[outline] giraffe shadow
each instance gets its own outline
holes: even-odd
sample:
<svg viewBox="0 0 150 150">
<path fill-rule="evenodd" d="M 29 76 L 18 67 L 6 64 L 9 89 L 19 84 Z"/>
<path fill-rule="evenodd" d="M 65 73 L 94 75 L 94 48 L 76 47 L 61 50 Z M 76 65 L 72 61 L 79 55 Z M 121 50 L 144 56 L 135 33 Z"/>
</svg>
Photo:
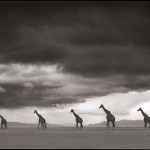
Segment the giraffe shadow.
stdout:
<svg viewBox="0 0 150 150">
<path fill-rule="evenodd" d="M 117 133 L 117 131 L 116 126 L 115 128 L 111 129 L 113 128 L 108 128 L 104 129 L 107 131 L 105 132 L 112 133 Z"/>
<path fill-rule="evenodd" d="M 47 130 L 43 129 L 36 129 L 36 132 L 39 133 L 47 133 Z"/>
<path fill-rule="evenodd" d="M 75 135 L 76 134 L 80 134 L 78 135 L 83 134 L 86 132 L 83 130 L 74 130 Z"/>
<path fill-rule="evenodd" d="M 75 128 L 74 131 L 76 133 L 83 133 L 84 131 L 85 130 L 81 129 L 78 127 L 79 128 Z"/>
</svg>

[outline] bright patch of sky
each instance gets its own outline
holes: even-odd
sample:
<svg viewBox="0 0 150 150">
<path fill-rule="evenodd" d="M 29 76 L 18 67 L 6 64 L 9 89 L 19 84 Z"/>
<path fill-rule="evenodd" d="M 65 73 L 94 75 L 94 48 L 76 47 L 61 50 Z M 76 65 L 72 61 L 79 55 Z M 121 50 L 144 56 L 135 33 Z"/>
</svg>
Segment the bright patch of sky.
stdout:
<svg viewBox="0 0 150 150">
<path fill-rule="evenodd" d="M 83 119 L 85 125 L 97 123 L 107 120 L 104 111 L 101 109 L 99 109 L 100 104 L 102 104 L 116 117 L 116 121 L 122 120 L 125 119 L 129 119 L 134 120 L 143 119 L 141 112 L 137 112 L 137 110 L 140 106 L 146 112 L 144 113 L 150 114 L 150 109 L 149 111 L 150 104 L 149 99 L 150 95 L 150 91 L 141 92 L 141 93 L 135 92 L 131 92 L 124 94 L 114 94 L 106 96 L 87 99 L 87 101 L 83 103 L 77 104 L 69 104 L 65 106 L 62 108 L 57 107 L 59 108 L 30 107 L 26 107 L 22 109 L 10 109 L 12 110 L 5 109 L 1 109 L 1 115 L 5 116 L 5 118 L 9 121 L 28 123 L 37 123 L 38 119 L 38 118 L 34 113 L 35 108 L 47 121 L 47 123 L 54 124 L 74 123 L 75 125 L 75 119 L 73 115 L 69 110 L 74 109 L 77 114 Z"/>
</svg>

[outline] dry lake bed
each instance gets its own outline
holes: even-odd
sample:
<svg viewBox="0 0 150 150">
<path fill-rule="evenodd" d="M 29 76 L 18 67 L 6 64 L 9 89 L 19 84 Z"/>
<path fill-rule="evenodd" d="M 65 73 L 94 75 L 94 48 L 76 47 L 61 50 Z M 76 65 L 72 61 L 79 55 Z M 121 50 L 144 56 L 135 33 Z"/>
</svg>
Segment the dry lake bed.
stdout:
<svg viewBox="0 0 150 150">
<path fill-rule="evenodd" d="M 141 128 L 117 128 L 114 130 L 108 130 L 105 128 L 93 128 L 89 127 L 85 128 L 84 129 L 83 131 L 75 129 L 76 128 L 70 127 L 64 127 L 60 128 L 56 127 L 57 128 L 49 128 L 45 131 L 39 131 L 38 132 L 36 128 L 16 128 L 8 129 L 8 131 L 4 130 L 0 130 L 0 148 L 7 148 L 12 149 L 16 148 L 23 149 L 29 149 L 27 148 L 36 149 L 41 148 L 48 149 L 81 149 L 106 149 L 104 148 L 111 149 L 125 149 L 123 148 L 130 149 L 150 149 L 150 130 L 148 130 Z"/>
</svg>

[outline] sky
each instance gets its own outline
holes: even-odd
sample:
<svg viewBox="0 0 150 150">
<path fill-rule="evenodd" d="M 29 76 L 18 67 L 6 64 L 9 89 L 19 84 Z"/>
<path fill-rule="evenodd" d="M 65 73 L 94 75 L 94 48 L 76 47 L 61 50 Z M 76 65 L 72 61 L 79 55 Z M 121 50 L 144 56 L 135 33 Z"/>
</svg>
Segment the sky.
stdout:
<svg viewBox="0 0 150 150">
<path fill-rule="evenodd" d="M 28 123 L 36 123 L 39 118 L 33 113 L 35 109 L 45 118 L 48 123 L 56 124 L 75 123 L 74 115 L 69 112 L 72 108 L 83 120 L 84 124 L 98 123 L 107 119 L 104 111 L 98 107 L 102 104 L 116 117 L 116 121 L 124 119 L 143 119 L 142 114 L 136 110 L 140 107 L 148 114 L 150 114 L 149 105 L 150 107 L 150 45 L 150 2 L 92 2 L 88 1 L 86 2 L 0 2 L 0 96 L 0 114 L 9 121 L 14 121 Z"/>
</svg>

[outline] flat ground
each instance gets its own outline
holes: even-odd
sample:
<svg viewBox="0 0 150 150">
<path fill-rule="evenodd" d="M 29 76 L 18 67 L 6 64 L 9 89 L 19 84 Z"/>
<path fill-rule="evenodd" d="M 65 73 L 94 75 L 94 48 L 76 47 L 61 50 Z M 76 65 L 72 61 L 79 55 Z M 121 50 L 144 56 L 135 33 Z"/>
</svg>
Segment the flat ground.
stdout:
<svg viewBox="0 0 150 150">
<path fill-rule="evenodd" d="M 77 149 L 81 148 L 88 149 L 123 149 L 121 148 L 128 149 L 150 149 L 150 130 L 148 130 L 141 128 L 117 128 L 114 130 L 108 130 L 105 128 L 86 128 L 85 127 L 83 131 L 70 127 L 65 127 L 63 128 L 49 128 L 45 131 L 39 131 L 38 132 L 36 128 L 24 128 L 8 129 L 8 131 L 4 130 L 0 130 L 0 148 L 7 148 L 12 149 L 17 148 L 22 149 L 26 149 L 30 148 L 34 149 L 41 148 L 39 149 L 45 148 L 52 149 L 50 148 L 57 149 Z"/>
</svg>

